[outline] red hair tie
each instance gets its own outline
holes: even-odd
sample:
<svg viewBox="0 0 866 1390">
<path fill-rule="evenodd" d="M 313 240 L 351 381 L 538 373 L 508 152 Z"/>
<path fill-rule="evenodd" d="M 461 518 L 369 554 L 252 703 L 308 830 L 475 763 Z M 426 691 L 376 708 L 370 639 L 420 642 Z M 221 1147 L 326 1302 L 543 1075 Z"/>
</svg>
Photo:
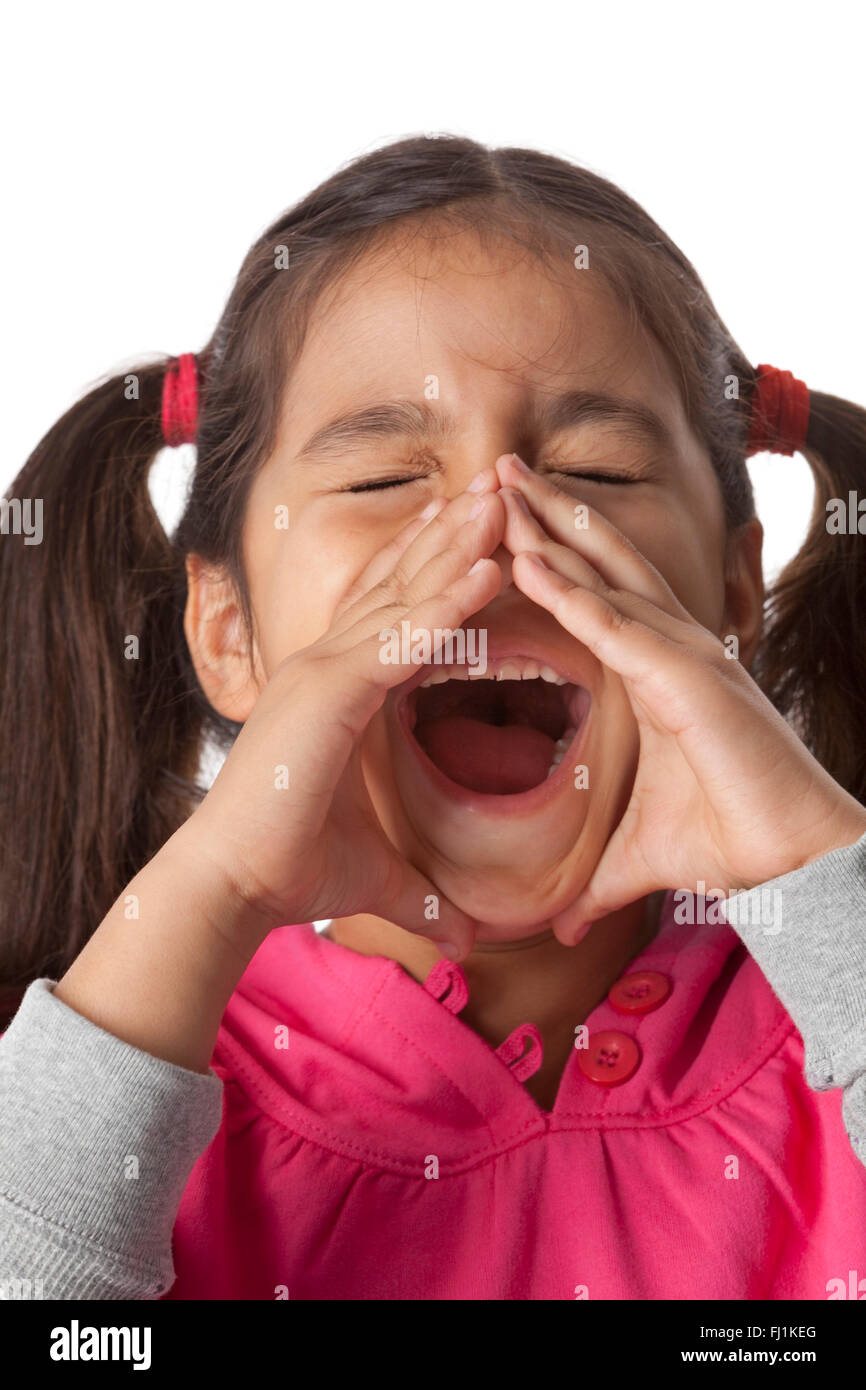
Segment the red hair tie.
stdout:
<svg viewBox="0 0 866 1390">
<path fill-rule="evenodd" d="M 805 383 L 794 377 L 792 373 L 762 363 L 757 368 L 757 378 L 751 401 L 751 413 L 746 456 L 762 451 L 791 455 L 802 448 L 806 442 L 809 414 L 809 392 Z"/>
<path fill-rule="evenodd" d="M 173 447 L 186 443 L 195 443 L 198 419 L 198 387 L 196 357 L 191 353 L 186 353 L 169 363 L 163 382 L 161 415 L 163 436 L 166 445 Z"/>
</svg>

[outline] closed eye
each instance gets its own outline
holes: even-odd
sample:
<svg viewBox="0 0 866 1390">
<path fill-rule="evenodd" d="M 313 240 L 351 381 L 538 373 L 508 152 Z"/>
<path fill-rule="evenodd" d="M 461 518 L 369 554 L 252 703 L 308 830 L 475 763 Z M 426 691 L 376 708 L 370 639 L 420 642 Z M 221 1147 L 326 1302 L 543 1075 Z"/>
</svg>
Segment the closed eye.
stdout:
<svg viewBox="0 0 866 1390">
<path fill-rule="evenodd" d="M 375 480 L 349 486 L 341 490 L 346 492 L 357 493 L 367 492 L 400 486 L 409 483 L 420 481 L 430 475 L 418 475 L 416 476 L 395 478 L 391 479 Z"/>
<path fill-rule="evenodd" d="M 620 484 L 632 484 L 640 481 L 640 479 L 619 473 L 613 474 L 562 470 L 558 470 L 559 476 L 601 483 Z"/>
</svg>

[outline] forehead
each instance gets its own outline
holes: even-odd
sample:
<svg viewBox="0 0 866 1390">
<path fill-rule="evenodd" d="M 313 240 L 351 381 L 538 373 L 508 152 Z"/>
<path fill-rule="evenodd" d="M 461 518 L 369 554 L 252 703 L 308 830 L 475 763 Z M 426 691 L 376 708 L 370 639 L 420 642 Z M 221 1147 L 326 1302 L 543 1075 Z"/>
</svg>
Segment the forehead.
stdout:
<svg viewBox="0 0 866 1390">
<path fill-rule="evenodd" d="M 575 268 L 573 247 L 564 244 L 545 261 L 507 237 L 481 239 L 473 230 L 394 233 L 364 255 L 323 292 L 312 313 L 300 355 L 292 371 L 285 403 L 284 423 L 293 437 L 315 423 L 322 414 L 390 396 L 420 397 L 433 376 L 438 393 L 458 414 L 489 409 L 523 411 L 527 398 L 573 389 L 604 390 L 650 404 L 672 427 L 683 424 L 682 408 L 670 365 L 661 347 L 619 300 L 589 254 L 590 268 Z"/>
</svg>

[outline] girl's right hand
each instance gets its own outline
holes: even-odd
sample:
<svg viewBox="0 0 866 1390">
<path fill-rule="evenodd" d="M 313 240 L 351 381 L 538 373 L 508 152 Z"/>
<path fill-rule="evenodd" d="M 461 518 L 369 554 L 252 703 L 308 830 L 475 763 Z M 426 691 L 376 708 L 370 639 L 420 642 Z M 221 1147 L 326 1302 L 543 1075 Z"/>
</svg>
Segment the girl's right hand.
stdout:
<svg viewBox="0 0 866 1390">
<path fill-rule="evenodd" d="M 448 503 L 442 499 L 408 525 L 367 567 L 341 605 L 326 635 L 281 663 L 264 688 L 206 797 L 184 826 L 184 839 L 193 838 L 200 854 L 213 861 L 238 893 L 274 925 L 370 913 L 457 950 L 444 952 L 460 960 L 472 949 L 475 922 L 443 897 L 434 884 L 400 855 L 380 825 L 364 782 L 360 757 L 361 736 L 391 689 L 411 678 L 424 663 L 385 663 L 379 633 L 408 621 L 411 630 L 456 629 L 495 596 L 501 584 L 500 567 L 489 557 L 503 539 L 505 516 L 495 469 L 480 473 L 473 488 Z M 431 894 L 438 900 L 438 918 L 424 915 Z"/>
</svg>

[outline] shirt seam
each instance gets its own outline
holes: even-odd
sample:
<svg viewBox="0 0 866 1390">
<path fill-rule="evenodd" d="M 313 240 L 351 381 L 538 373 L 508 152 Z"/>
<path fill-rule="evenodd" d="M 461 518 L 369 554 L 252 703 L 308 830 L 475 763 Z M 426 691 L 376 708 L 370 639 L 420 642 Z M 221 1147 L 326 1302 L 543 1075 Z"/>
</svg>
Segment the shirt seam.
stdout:
<svg viewBox="0 0 866 1390">
<path fill-rule="evenodd" d="M 723 1094 L 718 1094 L 734 1073 L 730 1074 L 712 1090 L 689 1104 L 641 1118 L 636 1112 L 617 1115 L 601 1112 L 561 1112 L 550 1114 L 539 1111 L 511 1134 L 481 1149 L 470 1150 L 454 1161 L 440 1161 L 440 1174 L 455 1176 L 494 1160 L 535 1139 L 557 1134 L 594 1131 L 600 1134 L 615 1130 L 662 1129 L 685 1123 L 704 1114 L 728 1100 L 770 1062 L 797 1031 L 790 1019 L 782 1019 L 765 1039 L 754 1066 Z M 259 1112 L 286 1131 L 348 1161 L 366 1161 L 379 1170 L 413 1177 L 418 1171 L 417 1165 L 349 1139 L 334 1139 L 333 1132 L 317 1122 L 298 1115 L 282 1097 L 264 1097 L 258 1080 L 240 1060 L 235 1075 L 229 1072 L 224 1079 L 235 1086 Z M 583 1123 L 562 1125 L 563 1118 Z M 247 1085 L 241 1084 L 240 1075 L 245 1077 Z"/>
</svg>

